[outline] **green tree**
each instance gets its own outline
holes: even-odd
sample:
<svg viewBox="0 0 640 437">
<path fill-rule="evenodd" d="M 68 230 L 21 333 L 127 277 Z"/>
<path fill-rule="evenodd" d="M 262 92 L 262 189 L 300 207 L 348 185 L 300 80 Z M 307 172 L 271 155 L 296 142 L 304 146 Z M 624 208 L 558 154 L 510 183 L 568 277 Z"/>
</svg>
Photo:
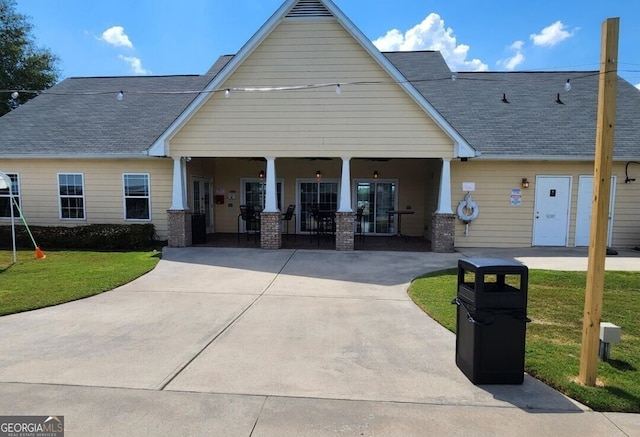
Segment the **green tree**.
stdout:
<svg viewBox="0 0 640 437">
<path fill-rule="evenodd" d="M 17 12 L 15 0 L 0 0 L 0 90 L 5 90 L 5 92 L 0 91 L 0 116 L 4 115 L 14 107 L 25 102 L 37 94 L 21 92 L 19 90 L 44 90 L 54 85 L 58 79 L 58 71 L 57 66 L 58 58 L 47 49 L 37 47 L 32 34 L 33 27 L 28 21 L 26 16 Z M 14 100 L 11 95 L 14 90 L 19 92 L 18 98 Z"/>
</svg>

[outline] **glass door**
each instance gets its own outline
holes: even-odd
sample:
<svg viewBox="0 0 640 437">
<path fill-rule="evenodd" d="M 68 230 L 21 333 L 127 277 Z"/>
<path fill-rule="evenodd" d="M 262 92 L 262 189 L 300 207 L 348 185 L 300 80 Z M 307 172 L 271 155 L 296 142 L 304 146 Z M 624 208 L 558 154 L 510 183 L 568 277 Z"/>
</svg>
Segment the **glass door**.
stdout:
<svg viewBox="0 0 640 437">
<path fill-rule="evenodd" d="M 242 189 L 241 198 L 241 204 L 251 207 L 257 212 L 261 212 L 265 208 L 266 182 L 262 179 L 256 178 L 258 179 L 242 179 L 241 182 Z M 283 211 L 282 207 L 283 199 L 283 192 L 282 188 L 283 184 L 282 180 L 277 180 L 276 184 L 277 196 L 277 206 L 280 211 Z M 246 229 L 246 225 L 243 221 L 241 231 L 254 231 L 258 229 Z"/>
<path fill-rule="evenodd" d="M 298 216 L 297 221 L 300 232 L 311 232 L 315 226 L 312 220 L 312 206 L 317 205 L 319 210 L 333 211 L 337 210 L 339 197 L 338 188 L 339 184 L 337 180 L 300 180 L 298 183 L 298 206 L 297 210 Z"/>
<path fill-rule="evenodd" d="M 194 214 L 205 214 L 206 232 L 209 233 L 213 233 L 213 219 L 212 196 L 212 183 L 210 179 L 195 177 L 192 180 L 192 210 Z"/>
<path fill-rule="evenodd" d="M 356 208 L 363 208 L 363 232 L 367 234 L 393 234 L 396 230 L 396 216 L 392 214 L 390 222 L 389 212 L 397 209 L 397 185 L 395 181 L 356 181 Z"/>
</svg>

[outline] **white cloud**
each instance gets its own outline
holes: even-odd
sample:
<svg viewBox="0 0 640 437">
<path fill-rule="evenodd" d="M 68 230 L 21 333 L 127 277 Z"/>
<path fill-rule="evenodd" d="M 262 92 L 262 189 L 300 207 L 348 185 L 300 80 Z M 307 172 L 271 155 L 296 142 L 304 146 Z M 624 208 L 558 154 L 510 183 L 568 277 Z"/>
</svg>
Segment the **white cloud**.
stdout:
<svg viewBox="0 0 640 437">
<path fill-rule="evenodd" d="M 133 45 L 131 41 L 122 26 L 113 26 L 102 33 L 100 40 L 105 42 L 116 47 L 122 47 L 133 48 Z"/>
<path fill-rule="evenodd" d="M 488 66 L 478 59 L 467 60 L 470 47 L 465 44 L 458 44 L 452 28 L 446 28 L 443 20 L 437 13 L 430 13 L 423 21 L 404 33 L 396 29 L 392 29 L 383 36 L 372 42 L 379 50 L 384 51 L 436 50 L 441 52 L 449 67 L 455 71 L 488 71 Z"/>
<path fill-rule="evenodd" d="M 546 46 L 550 47 L 555 45 L 574 35 L 576 31 L 568 31 L 566 26 L 560 21 L 556 21 L 556 22 L 546 27 L 538 34 L 531 34 L 530 38 L 536 46 Z"/>
<path fill-rule="evenodd" d="M 638 83 L 637 85 L 636 83 L 636 88 L 640 89 L 640 83 Z"/>
<path fill-rule="evenodd" d="M 518 51 L 522 50 L 523 46 L 524 46 L 524 42 L 520 40 L 518 40 L 511 44 L 511 46 L 509 46 L 510 49 Z"/>
<path fill-rule="evenodd" d="M 515 54 L 508 58 L 497 61 L 497 65 L 498 65 L 509 71 L 513 71 L 517 67 L 523 63 L 526 59 L 522 51 L 524 45 L 524 41 L 518 40 L 511 44 L 508 49 L 516 52 Z"/>
<path fill-rule="evenodd" d="M 147 70 L 142 66 L 142 62 L 139 58 L 135 57 L 130 57 L 122 55 L 118 55 L 120 59 L 128 63 L 130 67 L 134 74 L 139 75 L 147 75 L 151 74 L 151 71 Z"/>
</svg>

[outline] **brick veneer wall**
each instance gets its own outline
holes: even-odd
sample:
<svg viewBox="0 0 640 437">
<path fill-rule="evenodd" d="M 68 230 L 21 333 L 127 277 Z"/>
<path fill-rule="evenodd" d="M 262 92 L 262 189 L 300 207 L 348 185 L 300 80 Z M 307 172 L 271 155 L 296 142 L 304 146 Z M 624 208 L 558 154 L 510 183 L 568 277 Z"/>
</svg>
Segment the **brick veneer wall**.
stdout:
<svg viewBox="0 0 640 437">
<path fill-rule="evenodd" d="M 351 212 L 336 212 L 336 251 L 354 251 L 355 224 L 355 213 Z"/>
<path fill-rule="evenodd" d="M 453 214 L 441 214 L 435 213 L 432 217 L 432 236 L 431 241 L 432 251 L 436 253 L 451 253 L 455 251 L 455 224 L 456 216 Z"/>
<path fill-rule="evenodd" d="M 192 245 L 192 233 L 191 218 L 192 214 L 190 210 L 167 210 L 168 218 L 168 247 L 186 247 Z"/>
<path fill-rule="evenodd" d="M 282 246 L 281 219 L 281 212 L 263 212 L 261 215 L 261 231 L 261 249 L 280 249 Z"/>
</svg>

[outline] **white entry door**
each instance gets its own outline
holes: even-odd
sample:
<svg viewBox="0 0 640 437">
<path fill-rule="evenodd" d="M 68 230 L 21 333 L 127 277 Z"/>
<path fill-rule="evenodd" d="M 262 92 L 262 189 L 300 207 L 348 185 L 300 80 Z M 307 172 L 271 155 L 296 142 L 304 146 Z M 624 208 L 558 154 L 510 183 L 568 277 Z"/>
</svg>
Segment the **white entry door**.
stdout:
<svg viewBox="0 0 640 437">
<path fill-rule="evenodd" d="M 533 231 L 533 246 L 549 246 L 564 247 L 568 245 L 569 212 L 571 192 L 571 182 L 572 180 L 570 176 L 537 176 L 536 181 L 534 226 Z"/>
<path fill-rule="evenodd" d="M 579 176 L 579 181 L 577 207 L 576 221 L 575 242 L 575 246 L 588 246 L 590 238 L 593 194 L 593 176 L 587 175 Z M 613 217 L 616 178 L 614 175 L 611 180 L 611 190 L 610 197 L 608 230 L 607 245 L 611 247 Z"/>
</svg>

